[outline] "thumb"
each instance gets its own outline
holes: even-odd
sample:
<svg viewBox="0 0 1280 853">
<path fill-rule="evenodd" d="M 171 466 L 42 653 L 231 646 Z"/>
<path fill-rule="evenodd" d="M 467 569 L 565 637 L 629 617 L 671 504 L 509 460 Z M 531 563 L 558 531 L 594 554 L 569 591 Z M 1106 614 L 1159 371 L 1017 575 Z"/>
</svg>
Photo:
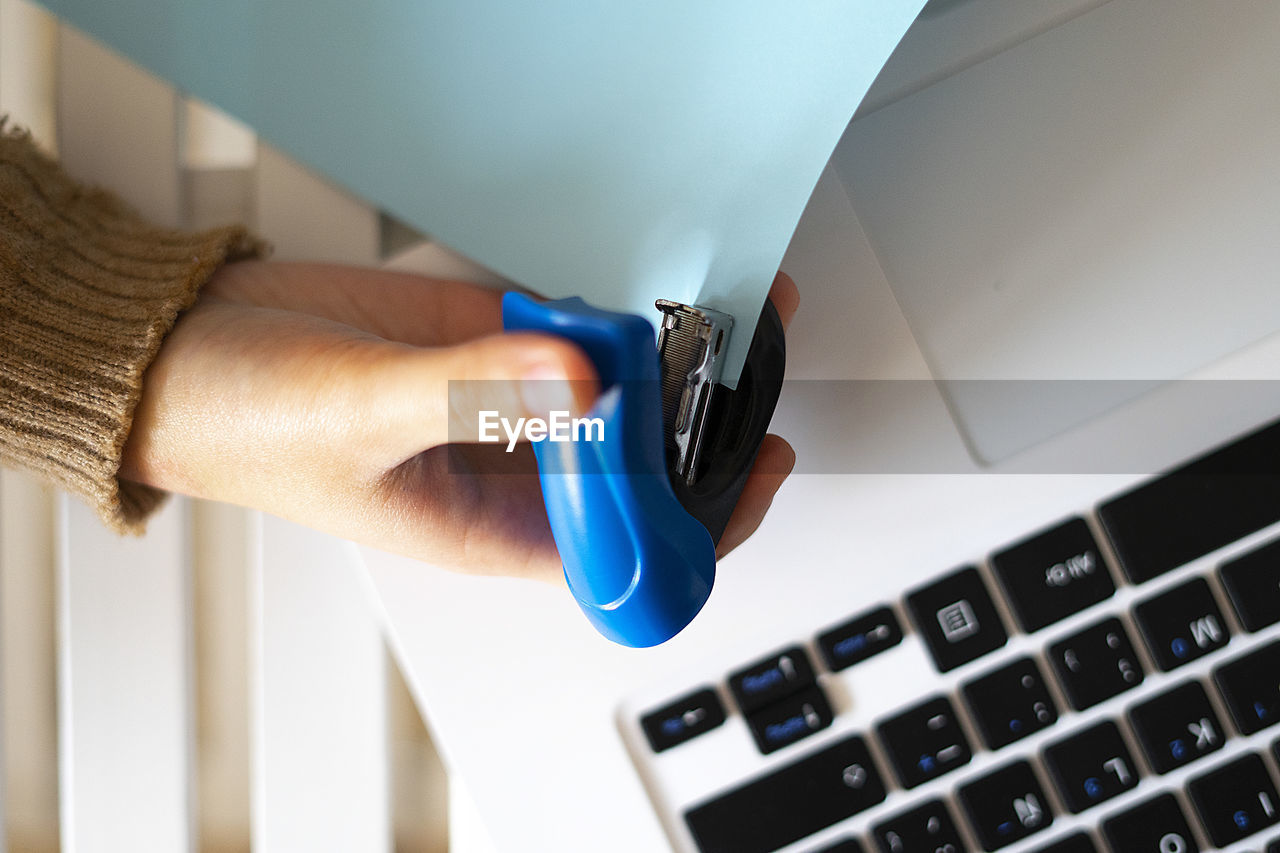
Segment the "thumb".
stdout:
<svg viewBox="0 0 1280 853">
<path fill-rule="evenodd" d="M 429 446 L 458 442 L 477 442 L 482 412 L 489 414 L 491 424 L 504 417 L 513 425 L 518 418 L 548 418 L 553 411 L 578 416 L 588 411 L 598 395 L 598 379 L 593 363 L 578 346 L 562 338 L 533 332 L 491 335 L 446 348 L 414 351 L 410 354 L 407 379 L 418 391 L 411 395 L 415 402 L 403 413 L 408 419 L 401 433 L 409 444 L 403 448 L 405 453 L 416 453 Z"/>
</svg>

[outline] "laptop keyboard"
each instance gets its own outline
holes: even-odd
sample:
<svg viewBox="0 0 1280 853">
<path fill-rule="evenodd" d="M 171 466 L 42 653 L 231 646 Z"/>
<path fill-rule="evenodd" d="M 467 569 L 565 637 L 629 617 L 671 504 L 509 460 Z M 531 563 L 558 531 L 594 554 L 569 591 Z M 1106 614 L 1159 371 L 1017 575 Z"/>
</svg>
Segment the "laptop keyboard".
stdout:
<svg viewBox="0 0 1280 853">
<path fill-rule="evenodd" d="M 746 662 L 711 684 L 697 684 L 637 716 L 650 760 L 661 761 L 739 714 L 759 755 L 792 756 L 702 798 L 667 805 L 674 841 L 705 853 L 767 853 L 787 847 L 806 853 L 961 853 L 1010 849 L 1010 853 L 1194 853 L 1247 842 L 1260 853 L 1280 853 L 1280 726 L 1280 678 L 1280 538 L 1209 565 L 1200 559 L 1280 522 L 1280 427 L 1280 421 L 1100 504 L 1090 518 L 1074 517 L 993 552 L 984 564 L 962 567 L 876 607 Z M 843 698 L 829 688 L 836 676 L 892 652 L 914 633 L 927 651 L 937 675 L 921 695 L 855 731 L 840 725 Z"/>
</svg>

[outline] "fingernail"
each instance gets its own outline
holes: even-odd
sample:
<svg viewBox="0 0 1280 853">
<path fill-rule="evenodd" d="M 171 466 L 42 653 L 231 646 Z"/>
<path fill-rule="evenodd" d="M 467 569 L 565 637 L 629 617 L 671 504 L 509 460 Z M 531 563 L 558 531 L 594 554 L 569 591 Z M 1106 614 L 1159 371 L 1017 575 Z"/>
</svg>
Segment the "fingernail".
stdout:
<svg viewBox="0 0 1280 853">
<path fill-rule="evenodd" d="M 529 414 L 533 416 L 544 417 L 555 411 L 568 412 L 575 415 L 575 399 L 569 382 L 561 372 L 547 365 L 539 365 L 526 372 L 522 377 L 520 390 L 522 401 Z"/>
</svg>

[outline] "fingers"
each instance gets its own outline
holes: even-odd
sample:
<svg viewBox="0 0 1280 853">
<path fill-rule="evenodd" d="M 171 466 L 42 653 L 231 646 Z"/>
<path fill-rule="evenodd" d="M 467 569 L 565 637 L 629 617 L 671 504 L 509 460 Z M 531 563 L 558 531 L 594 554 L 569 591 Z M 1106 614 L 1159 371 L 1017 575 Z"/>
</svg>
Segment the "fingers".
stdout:
<svg viewBox="0 0 1280 853">
<path fill-rule="evenodd" d="M 210 282 L 203 293 L 259 307 L 284 309 L 338 322 L 391 341 L 420 346 L 447 346 L 501 331 L 501 291 L 465 282 L 434 279 L 402 272 L 306 262 L 262 262 L 244 261 L 225 266 Z"/>
<path fill-rule="evenodd" d="M 773 303 L 780 317 L 784 330 L 789 329 L 790 324 L 799 306 L 800 298 L 798 290 L 793 280 L 785 273 L 779 272 L 775 278 L 768 296 Z"/>
<path fill-rule="evenodd" d="M 717 556 L 722 557 L 734 549 L 754 533 L 761 523 L 772 502 L 774 496 L 794 467 L 796 456 L 789 443 L 777 435 L 768 434 L 762 443 L 754 465 L 735 509 L 717 546 Z"/>
<path fill-rule="evenodd" d="M 752 535 L 762 522 L 774 496 L 794 467 L 796 454 L 789 444 L 777 435 L 768 434 L 762 442 L 757 457 L 742 493 L 717 547 L 717 557 L 723 557 Z M 789 275 L 780 271 L 775 278 L 768 296 L 777 311 L 784 330 L 788 329 L 798 309 L 800 299 L 798 289 Z"/>
<path fill-rule="evenodd" d="M 405 404 L 393 408 L 392 424 L 394 451 L 405 457 L 445 443 L 488 441 L 505 444 L 523 439 L 523 433 L 513 440 L 511 431 L 520 427 L 520 419 L 539 418 L 548 422 L 554 412 L 568 418 L 584 415 L 595 401 L 599 387 L 594 367 L 584 352 L 571 342 L 549 335 L 526 333 L 492 335 L 445 348 L 406 351 L 394 384 L 404 392 Z"/>
</svg>

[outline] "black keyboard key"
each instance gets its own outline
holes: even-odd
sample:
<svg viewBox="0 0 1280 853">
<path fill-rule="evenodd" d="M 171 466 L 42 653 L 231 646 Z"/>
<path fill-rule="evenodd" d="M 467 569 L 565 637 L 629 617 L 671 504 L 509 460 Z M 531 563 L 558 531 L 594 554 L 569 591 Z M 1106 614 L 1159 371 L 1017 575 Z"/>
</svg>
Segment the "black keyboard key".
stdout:
<svg viewBox="0 0 1280 853">
<path fill-rule="evenodd" d="M 1055 723 L 1058 718 L 1057 709 L 1038 667 L 1032 658 L 1024 658 L 964 685 L 962 691 L 976 725 L 989 749 L 998 749 Z"/>
<path fill-rule="evenodd" d="M 840 671 L 875 655 L 900 643 L 903 636 L 898 620 L 889 608 L 883 607 L 853 618 L 819 635 L 817 642 L 825 662 L 832 671 Z"/>
<path fill-rule="evenodd" d="M 1222 565 L 1219 571 L 1221 580 L 1244 627 L 1250 632 L 1254 632 L 1280 621 L 1280 540 L 1276 540 Z"/>
<path fill-rule="evenodd" d="M 1165 793 L 1106 820 L 1102 825 L 1102 832 L 1114 853 L 1199 853 L 1200 849 L 1190 829 L 1180 806 L 1172 795 Z"/>
<path fill-rule="evenodd" d="M 1235 843 L 1280 821 L 1280 798 L 1260 755 L 1250 754 L 1194 779 L 1188 785 L 1188 793 L 1213 843 L 1220 847 Z"/>
<path fill-rule="evenodd" d="M 1138 770 L 1118 728 L 1114 722 L 1107 721 L 1047 746 L 1044 753 L 1045 763 L 1068 809 L 1076 814 L 1136 787 L 1139 779 Z"/>
<path fill-rule="evenodd" d="M 1205 578 L 1196 578 L 1134 606 L 1134 618 L 1157 665 L 1166 672 L 1226 646 L 1230 636 L 1224 619 Z"/>
<path fill-rule="evenodd" d="M 794 743 L 829 726 L 833 718 L 832 709 L 820 688 L 814 686 L 780 700 L 748 715 L 746 719 L 760 753 L 767 754 Z"/>
<path fill-rule="evenodd" d="M 701 853 L 769 853 L 880 803 L 885 797 L 885 787 L 861 737 L 853 736 L 687 811 L 684 818 Z"/>
<path fill-rule="evenodd" d="M 1048 650 L 1049 659 L 1074 709 L 1084 710 L 1140 684 L 1144 676 L 1143 669 L 1119 620 L 1112 617 L 1051 645 Z"/>
<path fill-rule="evenodd" d="M 814 671 L 805 651 L 798 646 L 792 646 L 730 674 L 729 679 L 730 689 L 744 714 L 748 714 L 815 683 Z"/>
<path fill-rule="evenodd" d="M 1152 768 L 1158 773 L 1164 774 L 1220 750 L 1225 743 L 1226 734 L 1203 686 L 1198 682 L 1188 682 L 1129 709 L 1129 720 Z"/>
<path fill-rule="evenodd" d="M 864 849 L 860 843 L 854 839 L 843 839 L 814 851 L 812 853 L 864 853 Z"/>
<path fill-rule="evenodd" d="M 1280 838 L 1277 838 L 1268 845 L 1266 849 L 1266 853 L 1280 853 Z"/>
<path fill-rule="evenodd" d="M 971 759 L 972 753 L 966 737 L 958 721 L 950 701 L 943 697 L 937 697 L 883 722 L 877 728 L 881 740 L 899 778 L 904 787 L 912 788 L 964 765 Z"/>
<path fill-rule="evenodd" d="M 1020 761 L 990 773 L 978 780 L 959 787 L 958 796 L 969 818 L 970 823 L 985 851 L 995 851 L 1047 828 L 1053 822 L 1053 812 L 1029 763 Z"/>
<path fill-rule="evenodd" d="M 874 827 L 873 834 L 882 853 L 967 853 L 968 849 L 957 830 L 949 809 L 942 800 L 931 800 L 909 811 L 896 815 Z"/>
<path fill-rule="evenodd" d="M 917 590 L 907 595 L 907 603 L 916 626 L 924 638 L 940 671 L 949 671 L 1003 646 L 1007 640 L 1007 633 L 981 577 L 975 568 L 968 566 L 926 587 Z"/>
<path fill-rule="evenodd" d="M 640 723 L 654 752 L 660 752 L 685 742 L 722 724 L 726 718 L 723 706 L 713 689 L 707 687 L 696 691 L 642 717 Z"/>
<path fill-rule="evenodd" d="M 1280 640 L 1223 665 L 1214 671 L 1214 680 L 1225 701 L 1235 723 L 1241 734 L 1249 735 L 1280 722 Z"/>
<path fill-rule="evenodd" d="M 995 554 L 992 558 L 992 568 L 1000 582 L 1023 630 L 1033 632 L 1112 596 L 1115 591 L 1114 582 L 1091 532 L 1083 518 L 1075 518 Z"/>
<path fill-rule="evenodd" d="M 1092 840 L 1082 832 L 1063 839 L 1046 847 L 1039 848 L 1033 853 L 1098 853 Z"/>
<path fill-rule="evenodd" d="M 1127 577 L 1134 583 L 1142 583 L 1280 520 L 1280 421 L 1108 501 L 1099 507 L 1098 513 Z"/>
</svg>

